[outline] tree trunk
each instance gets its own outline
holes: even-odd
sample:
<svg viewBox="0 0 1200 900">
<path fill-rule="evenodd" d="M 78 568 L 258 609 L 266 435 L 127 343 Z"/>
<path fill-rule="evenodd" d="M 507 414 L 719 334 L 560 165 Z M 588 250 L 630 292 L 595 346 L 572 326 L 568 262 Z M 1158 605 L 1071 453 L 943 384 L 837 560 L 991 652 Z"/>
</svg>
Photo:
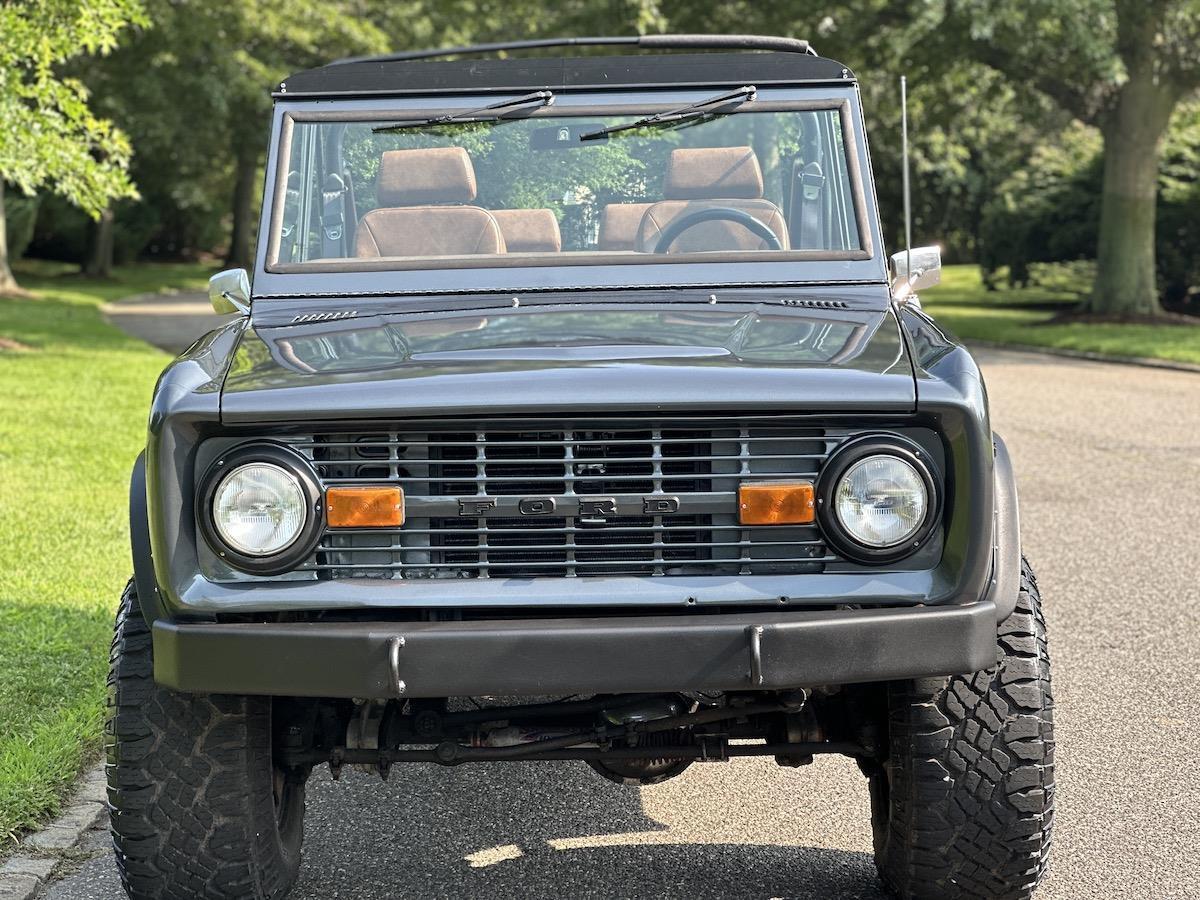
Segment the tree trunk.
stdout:
<svg viewBox="0 0 1200 900">
<path fill-rule="evenodd" d="M 1160 144 L 1176 102 L 1176 95 L 1148 73 L 1130 72 L 1130 79 L 1122 86 L 1112 113 L 1102 123 L 1105 163 L 1104 168 L 1095 285 L 1084 309 L 1095 314 L 1118 316 L 1153 316 L 1161 313 L 1156 282 L 1155 229 Z"/>
<path fill-rule="evenodd" d="M 92 244 L 89 256 L 84 268 L 85 274 L 90 277 L 99 278 L 110 278 L 112 273 L 114 249 L 114 223 L 115 215 L 112 207 L 108 206 L 101 213 L 99 218 L 93 225 L 91 230 Z"/>
<path fill-rule="evenodd" d="M 259 155 L 257 147 L 243 146 L 238 149 L 236 156 L 236 171 L 233 198 L 233 221 L 231 238 L 225 264 L 229 268 L 251 268 L 253 261 L 253 243 L 255 187 L 259 165 Z"/>
<path fill-rule="evenodd" d="M 0 295 L 18 293 L 20 289 L 11 271 L 8 260 L 7 239 L 7 231 L 4 202 L 4 182 L 0 178 Z"/>
</svg>

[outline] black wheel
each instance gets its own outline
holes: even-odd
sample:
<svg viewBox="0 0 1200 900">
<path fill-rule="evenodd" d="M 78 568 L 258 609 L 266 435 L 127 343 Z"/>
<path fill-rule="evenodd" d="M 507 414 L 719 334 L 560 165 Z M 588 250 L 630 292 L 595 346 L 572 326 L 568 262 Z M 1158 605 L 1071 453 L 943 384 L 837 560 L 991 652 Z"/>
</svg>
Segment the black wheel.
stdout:
<svg viewBox="0 0 1200 900">
<path fill-rule="evenodd" d="M 1054 808 L 1054 739 L 1049 657 L 1038 589 L 1031 567 L 1022 559 L 1021 587 L 1016 608 L 999 626 L 998 666 L 975 675 L 892 684 L 889 699 L 889 760 L 870 780 L 876 865 L 886 886 L 902 898 L 1028 898 L 1044 874 L 1050 848 Z"/>
<path fill-rule="evenodd" d="M 133 900 L 174 900 L 178 898 L 278 898 L 286 895 L 298 872 L 303 827 L 304 781 L 274 768 L 271 753 L 271 700 L 263 697 L 179 694 L 157 685 L 153 679 L 151 635 L 140 610 L 132 581 L 122 594 L 110 656 L 108 719 L 106 726 L 107 777 L 111 825 L 118 871 L 125 889 Z"/>
</svg>

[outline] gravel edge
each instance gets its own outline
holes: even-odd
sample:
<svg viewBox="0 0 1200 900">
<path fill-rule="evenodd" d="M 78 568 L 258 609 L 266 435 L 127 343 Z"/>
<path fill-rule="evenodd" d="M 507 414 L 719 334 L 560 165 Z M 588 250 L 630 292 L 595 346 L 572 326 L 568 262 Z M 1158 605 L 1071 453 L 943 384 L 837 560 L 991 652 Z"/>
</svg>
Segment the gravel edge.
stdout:
<svg viewBox="0 0 1200 900">
<path fill-rule="evenodd" d="M 107 812 L 107 800 L 104 765 L 100 763 L 88 770 L 77 784 L 76 790 L 65 806 L 62 814 L 44 828 L 25 837 L 20 843 L 15 853 L 0 868 L 0 900 L 31 900 L 51 877 L 63 858 L 63 854 L 77 846 L 86 832 L 96 825 Z"/>
</svg>

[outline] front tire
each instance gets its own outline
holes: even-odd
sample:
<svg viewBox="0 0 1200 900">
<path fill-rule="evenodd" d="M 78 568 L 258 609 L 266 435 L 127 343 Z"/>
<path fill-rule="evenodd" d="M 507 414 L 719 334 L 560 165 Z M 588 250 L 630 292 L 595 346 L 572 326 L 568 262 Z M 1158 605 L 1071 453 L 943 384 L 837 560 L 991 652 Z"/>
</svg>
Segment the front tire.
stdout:
<svg viewBox="0 0 1200 900">
<path fill-rule="evenodd" d="M 130 581 L 121 598 L 110 656 L 108 719 L 106 726 L 107 776 L 111 826 L 117 865 L 123 886 L 133 900 L 183 900 L 193 898 L 251 898 L 271 900 L 285 896 L 297 876 L 303 828 L 304 782 L 273 767 L 270 697 L 183 694 L 154 683 L 151 636 L 139 606 L 134 584 Z"/>
<path fill-rule="evenodd" d="M 889 759 L 870 781 L 876 865 L 886 886 L 902 898 L 991 898 L 1009 900 L 1029 897 L 1043 876 L 1049 855 L 1054 811 L 1054 744 L 1050 665 L 1039 592 L 1032 568 L 1022 559 L 1021 586 L 1016 608 L 999 626 L 997 666 L 972 675 L 892 684 L 889 691 Z"/>
</svg>

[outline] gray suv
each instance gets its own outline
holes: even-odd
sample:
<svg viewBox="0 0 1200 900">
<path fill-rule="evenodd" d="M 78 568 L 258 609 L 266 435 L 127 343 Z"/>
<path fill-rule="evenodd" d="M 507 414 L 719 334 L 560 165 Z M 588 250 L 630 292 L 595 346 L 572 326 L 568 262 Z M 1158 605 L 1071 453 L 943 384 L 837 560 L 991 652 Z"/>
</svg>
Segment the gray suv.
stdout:
<svg viewBox="0 0 1200 900">
<path fill-rule="evenodd" d="M 120 876 L 132 898 L 283 897 L 300 866 L 306 779 L 317 765 L 366 767 L 386 778 L 394 764 L 470 765 L 507 760 L 577 760 L 618 785 L 645 785 L 680 775 L 693 763 L 763 755 L 791 767 L 831 753 L 853 757 L 869 784 L 878 873 L 900 897 L 1028 897 L 1046 866 L 1053 814 L 1053 702 L 1038 584 L 1022 556 L 1010 455 L 990 426 L 984 382 L 970 354 L 922 311 L 916 293 L 939 278 L 936 247 L 885 256 L 857 84 L 851 71 L 791 38 L 667 35 L 493 45 L 344 61 L 296 74 L 277 86 L 255 272 L 227 271 L 211 280 L 214 306 L 241 316 L 200 339 L 161 374 L 129 498 L 135 574 L 122 599 L 113 643 L 107 747 L 112 826 Z M 493 52 L 589 43 L 632 46 L 633 55 L 562 58 Z"/>
</svg>

